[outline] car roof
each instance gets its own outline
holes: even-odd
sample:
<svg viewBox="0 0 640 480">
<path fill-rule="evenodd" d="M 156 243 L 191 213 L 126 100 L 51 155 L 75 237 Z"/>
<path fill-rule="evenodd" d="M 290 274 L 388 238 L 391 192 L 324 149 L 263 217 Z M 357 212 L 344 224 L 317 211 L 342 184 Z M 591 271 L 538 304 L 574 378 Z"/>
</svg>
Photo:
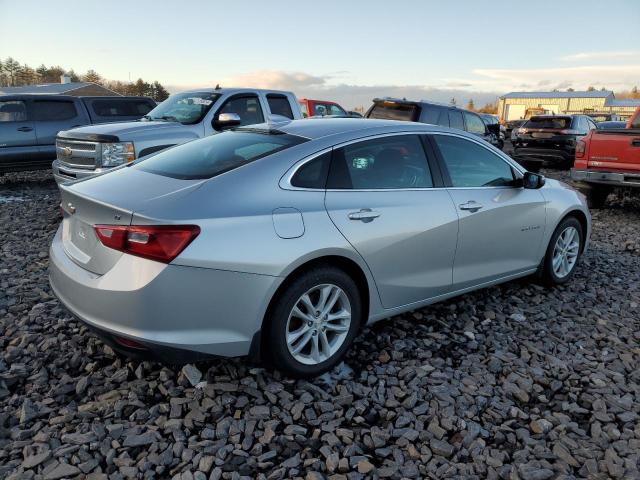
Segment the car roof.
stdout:
<svg viewBox="0 0 640 480">
<path fill-rule="evenodd" d="M 335 118 L 319 117 L 310 117 L 305 119 L 279 123 L 265 123 L 251 126 L 246 129 L 253 130 L 270 130 L 298 136 L 313 140 L 340 134 L 350 136 L 354 138 L 381 133 L 390 133 L 408 131 L 422 132 L 437 131 L 443 131 L 467 134 L 463 131 L 424 123 L 403 121 L 346 117 Z"/>
<path fill-rule="evenodd" d="M 244 93 L 263 92 L 267 93 L 286 94 L 291 94 L 291 92 L 282 90 L 272 89 L 243 88 L 199 88 L 197 89 L 193 89 L 177 92 L 178 94 L 191 93 L 203 92 L 214 93 L 227 94 Z"/>
</svg>

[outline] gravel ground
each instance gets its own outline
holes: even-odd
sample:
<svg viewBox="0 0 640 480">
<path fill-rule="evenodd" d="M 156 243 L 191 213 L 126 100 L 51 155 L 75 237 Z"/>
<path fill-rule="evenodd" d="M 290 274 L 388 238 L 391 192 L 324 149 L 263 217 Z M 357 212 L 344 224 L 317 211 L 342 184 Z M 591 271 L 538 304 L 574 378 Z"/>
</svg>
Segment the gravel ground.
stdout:
<svg viewBox="0 0 640 480">
<path fill-rule="evenodd" d="M 0 474 L 0 478 L 179 478 L 183 479 L 252 478 L 492 478 L 532 480 L 554 478 L 639 478 L 640 451 L 640 313 L 640 203 L 629 199 L 616 200 L 612 207 L 595 212 L 592 243 L 572 282 L 562 288 L 546 289 L 525 281 L 508 283 L 378 323 L 361 334 L 343 365 L 319 379 L 294 381 L 236 359 L 180 367 L 148 362 L 129 362 L 116 356 L 65 310 L 52 295 L 47 282 L 47 248 L 59 221 L 57 190 L 48 172 L 0 176 Z"/>
</svg>

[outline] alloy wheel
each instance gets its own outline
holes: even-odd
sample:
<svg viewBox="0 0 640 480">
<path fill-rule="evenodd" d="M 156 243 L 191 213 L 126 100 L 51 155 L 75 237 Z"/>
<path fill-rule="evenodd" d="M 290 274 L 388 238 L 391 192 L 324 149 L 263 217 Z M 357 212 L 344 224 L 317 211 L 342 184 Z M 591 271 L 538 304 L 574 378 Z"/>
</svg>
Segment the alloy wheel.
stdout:
<svg viewBox="0 0 640 480">
<path fill-rule="evenodd" d="M 333 284 L 322 284 L 313 287 L 300 296 L 289 314 L 286 329 L 286 341 L 289 352 L 298 362 L 307 365 L 317 365 L 331 358 L 341 347 L 348 335 L 352 318 L 350 301 L 344 290 Z"/>
<path fill-rule="evenodd" d="M 555 274 L 558 278 L 563 278 L 570 274 L 574 267 L 577 261 L 580 247 L 580 235 L 575 227 L 569 226 L 563 230 L 557 239 L 554 248 L 552 262 L 552 267 Z"/>
</svg>

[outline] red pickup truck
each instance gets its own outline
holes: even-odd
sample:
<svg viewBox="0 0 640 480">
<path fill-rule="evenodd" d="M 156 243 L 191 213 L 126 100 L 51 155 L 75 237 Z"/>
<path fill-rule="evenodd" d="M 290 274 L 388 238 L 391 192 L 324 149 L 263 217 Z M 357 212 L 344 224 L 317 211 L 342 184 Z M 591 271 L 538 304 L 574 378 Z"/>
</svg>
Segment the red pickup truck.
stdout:
<svg viewBox="0 0 640 480">
<path fill-rule="evenodd" d="M 574 167 L 571 171 L 571 179 L 584 183 L 589 207 L 594 208 L 599 208 L 603 206 L 609 194 L 617 187 L 631 187 L 640 188 L 640 107 L 638 107 L 624 129 L 593 129 L 586 137 L 576 142 Z"/>
<path fill-rule="evenodd" d="M 352 111 L 347 111 L 337 103 L 331 101 L 317 100 L 303 98 L 298 100 L 304 117 L 325 116 L 362 117 L 359 113 Z"/>
</svg>

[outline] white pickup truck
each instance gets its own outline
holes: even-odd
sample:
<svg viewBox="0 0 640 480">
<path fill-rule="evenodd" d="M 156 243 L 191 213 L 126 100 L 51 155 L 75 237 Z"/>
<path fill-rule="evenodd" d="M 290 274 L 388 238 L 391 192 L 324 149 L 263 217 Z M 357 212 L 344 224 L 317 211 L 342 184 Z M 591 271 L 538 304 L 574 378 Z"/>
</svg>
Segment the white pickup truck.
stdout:
<svg viewBox="0 0 640 480">
<path fill-rule="evenodd" d="M 113 168 L 178 144 L 218 133 L 232 127 L 303 118 L 297 99 L 293 93 L 283 91 L 216 87 L 215 89 L 200 89 L 174 94 L 138 121 L 124 122 L 87 126 L 59 132 L 56 138 L 56 159 L 53 163 L 53 174 L 59 184 L 106 172 Z"/>
</svg>

